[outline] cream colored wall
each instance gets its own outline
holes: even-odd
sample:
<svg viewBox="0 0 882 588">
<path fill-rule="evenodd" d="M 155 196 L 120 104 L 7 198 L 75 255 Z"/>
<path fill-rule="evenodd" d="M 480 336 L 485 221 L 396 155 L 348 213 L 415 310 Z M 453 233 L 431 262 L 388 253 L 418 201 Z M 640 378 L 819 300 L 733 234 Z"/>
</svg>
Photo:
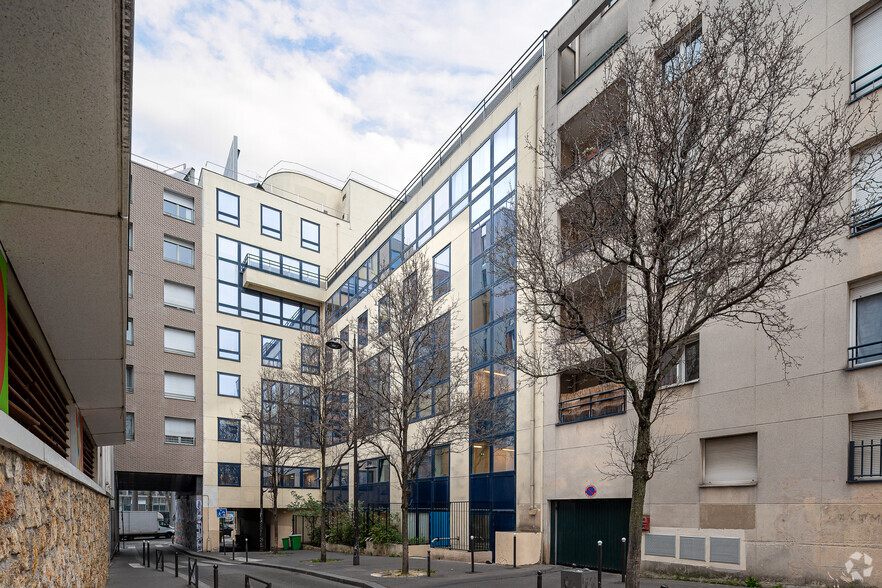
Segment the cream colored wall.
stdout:
<svg viewBox="0 0 882 588">
<path fill-rule="evenodd" d="M 679 445 L 682 461 L 649 481 L 645 513 L 651 516 L 652 532 L 693 535 L 740 536 L 743 540 L 742 564 L 732 566 L 712 564 L 717 569 L 799 581 L 840 579 L 846 559 L 857 550 L 882 558 L 882 538 L 877 521 L 882 520 L 882 484 L 847 484 L 849 414 L 882 409 L 882 366 L 846 371 L 850 316 L 849 285 L 882 272 L 882 231 L 878 230 L 848 239 L 845 230 L 837 243 L 847 255 L 839 263 L 816 259 L 803 265 L 787 307 L 799 331 L 787 348 L 801 363 L 785 373 L 764 335 L 751 328 L 712 323 L 700 332 L 700 382 L 680 387 L 676 414 L 663 423 L 672 430 L 690 433 Z M 605 480 L 598 469 L 610 454 L 604 436 L 612 426 L 633 418 L 627 414 L 557 427 L 558 383 L 550 380 L 545 384 L 545 488 L 547 500 L 584 498 L 584 486 L 590 482 L 598 488 L 597 499 L 630 497 L 630 480 Z M 807 68 L 841 67 L 846 74 L 850 69 L 850 14 L 865 4 L 859 0 L 809 0 L 802 11 L 807 20 L 802 39 L 808 44 Z M 746 487 L 702 488 L 701 438 L 755 432 L 758 440 L 758 484 Z M 578 98 L 579 104 L 549 104 L 547 112 L 549 131 L 559 127 L 593 97 L 594 85 L 588 84 L 585 97 L 575 92 L 563 100 Z M 663 10 L 669 3 L 634 0 L 613 6 L 628 11 L 629 30 L 635 31 L 642 9 Z M 646 557 L 653 564 L 697 565 L 690 561 Z M 549 557 L 549 517 L 545 517 L 545 557 Z M 736 521 L 745 529 L 714 528 Z M 567 36 L 567 32 L 552 31 L 548 39 Z M 839 90 L 847 94 L 847 80 Z"/>
</svg>

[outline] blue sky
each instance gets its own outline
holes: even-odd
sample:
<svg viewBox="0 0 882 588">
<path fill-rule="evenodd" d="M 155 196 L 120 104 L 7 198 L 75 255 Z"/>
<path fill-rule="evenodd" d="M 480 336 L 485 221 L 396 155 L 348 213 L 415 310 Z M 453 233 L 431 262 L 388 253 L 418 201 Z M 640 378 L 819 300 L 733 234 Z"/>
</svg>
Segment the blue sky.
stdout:
<svg viewBox="0 0 882 588">
<path fill-rule="evenodd" d="M 170 166 L 185 163 L 198 169 L 208 162 L 223 164 L 233 135 L 239 135 L 240 171 L 260 178 L 280 160 L 294 161 L 344 179 L 352 170 L 399 189 L 408 181 L 544 28 L 549 28 L 569 6 L 569 0 L 361 0 L 220 0 L 149 0 L 138 5 L 135 16 L 133 153 Z"/>
</svg>

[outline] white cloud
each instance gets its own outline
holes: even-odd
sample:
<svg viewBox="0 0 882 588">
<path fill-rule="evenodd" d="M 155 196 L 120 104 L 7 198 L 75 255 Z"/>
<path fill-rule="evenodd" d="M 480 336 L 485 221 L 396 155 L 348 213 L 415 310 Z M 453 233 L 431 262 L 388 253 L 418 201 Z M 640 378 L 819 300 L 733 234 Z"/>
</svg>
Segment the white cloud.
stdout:
<svg viewBox="0 0 882 588">
<path fill-rule="evenodd" d="M 353 170 L 399 188 L 403 187 L 477 103 L 543 29 L 551 26 L 570 4 L 568 0 L 412 1 L 303 0 L 297 3 L 274 0 L 229 0 L 222 2 L 187 0 L 155 0 L 141 4 L 136 12 L 133 125 L 133 153 L 166 164 L 186 163 L 199 168 L 207 161 L 224 163 L 232 135 L 239 135 L 240 171 L 261 176 L 279 160 L 295 161 L 342 178 Z"/>
</svg>

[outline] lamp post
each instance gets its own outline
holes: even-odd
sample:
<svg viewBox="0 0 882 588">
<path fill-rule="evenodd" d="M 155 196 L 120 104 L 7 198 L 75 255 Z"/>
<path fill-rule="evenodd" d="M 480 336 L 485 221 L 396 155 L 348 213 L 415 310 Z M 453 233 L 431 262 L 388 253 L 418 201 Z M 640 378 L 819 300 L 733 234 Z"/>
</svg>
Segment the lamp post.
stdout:
<svg viewBox="0 0 882 588">
<path fill-rule="evenodd" d="M 353 565 L 356 566 L 360 564 L 359 557 L 359 544 L 360 540 L 359 533 L 360 521 L 358 488 L 359 478 L 358 446 L 357 433 L 358 405 L 357 380 L 358 366 L 356 350 L 351 347 L 348 342 L 338 337 L 334 337 L 326 342 L 326 347 L 335 350 L 345 349 L 352 354 L 353 364 L 353 422 L 357 425 L 350 430 L 353 437 L 354 481 L 354 524 L 353 528 L 354 534 L 353 559 Z"/>
</svg>

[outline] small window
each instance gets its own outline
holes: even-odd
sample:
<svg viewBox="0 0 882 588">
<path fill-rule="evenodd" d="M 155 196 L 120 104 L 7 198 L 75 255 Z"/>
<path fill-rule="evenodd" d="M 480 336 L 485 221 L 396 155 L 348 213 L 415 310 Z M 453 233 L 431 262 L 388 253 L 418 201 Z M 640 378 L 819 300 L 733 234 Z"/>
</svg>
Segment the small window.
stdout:
<svg viewBox="0 0 882 588">
<path fill-rule="evenodd" d="M 306 344 L 301 344 L 301 372 L 308 374 L 318 374 L 320 371 L 320 351 L 318 347 Z"/>
<path fill-rule="evenodd" d="M 133 274 L 132 270 L 128 270 L 127 277 L 127 292 L 128 298 L 133 298 Z"/>
<path fill-rule="evenodd" d="M 701 32 L 701 23 L 690 26 L 690 30 L 677 41 L 671 44 L 669 49 L 665 53 L 662 63 L 664 80 L 669 83 L 674 82 L 700 62 L 702 57 L 703 43 Z"/>
<path fill-rule="evenodd" d="M 125 441 L 133 441 L 135 437 L 134 436 L 134 412 L 125 412 Z"/>
<path fill-rule="evenodd" d="M 239 196 L 219 189 L 217 191 L 217 220 L 237 226 L 239 225 Z"/>
<path fill-rule="evenodd" d="M 661 386 L 672 386 L 697 381 L 699 378 L 699 341 L 696 339 L 691 341 L 687 342 L 684 351 L 673 366 L 662 379 Z M 662 365 L 667 364 L 674 355 L 669 353 L 662 361 Z"/>
<path fill-rule="evenodd" d="M 312 251 L 319 252 L 320 250 L 320 225 L 305 219 L 301 219 L 301 247 Z"/>
<path fill-rule="evenodd" d="M 750 434 L 703 439 L 704 465 L 704 485 L 739 485 L 757 483 L 757 436 L 755 432 Z"/>
<path fill-rule="evenodd" d="M 221 327 L 218 327 L 218 358 L 236 361 L 240 361 L 240 331 Z"/>
<path fill-rule="evenodd" d="M 882 36 L 882 4 L 878 4 L 874 7 L 857 16 L 854 20 L 852 26 L 852 77 L 850 93 L 851 99 L 855 100 L 872 92 L 882 86 L 882 47 L 878 41 Z"/>
<path fill-rule="evenodd" d="M 164 305 L 188 311 L 195 311 L 195 287 L 176 283 L 168 281 L 164 281 Z"/>
<path fill-rule="evenodd" d="M 366 311 L 360 315 L 357 320 L 357 344 L 359 348 L 364 348 L 368 342 L 368 312 Z"/>
<path fill-rule="evenodd" d="M 165 444 L 188 445 L 195 445 L 196 427 L 196 420 L 170 417 L 165 417 Z"/>
<path fill-rule="evenodd" d="M 172 398 L 188 400 L 195 400 L 196 380 L 194 375 L 183 374 L 171 372 L 164 372 L 164 396 L 167 398 Z"/>
<path fill-rule="evenodd" d="M 262 365 L 267 367 L 280 368 L 282 367 L 282 340 L 280 339 L 264 336 L 262 336 L 261 347 L 261 351 Z"/>
<path fill-rule="evenodd" d="M 349 347 L 351 343 L 349 331 L 349 327 L 347 326 L 340 330 L 339 338 L 347 344 L 339 350 L 340 357 L 344 362 L 348 357 L 349 351 Z"/>
<path fill-rule="evenodd" d="M 378 300 L 378 335 L 382 335 L 389 331 L 390 327 L 390 308 L 388 295 L 383 297 Z"/>
<path fill-rule="evenodd" d="M 128 248 L 130 251 L 133 250 L 133 225 L 130 221 L 128 224 Z"/>
<path fill-rule="evenodd" d="M 126 338 L 126 343 L 129 345 L 133 345 L 133 319 L 128 317 L 127 321 Z"/>
<path fill-rule="evenodd" d="M 164 350 L 167 352 L 191 356 L 195 356 L 196 350 L 195 332 L 166 326 L 164 329 Z"/>
<path fill-rule="evenodd" d="M 165 190 L 163 194 L 163 214 L 173 217 L 186 222 L 194 223 L 194 200 L 188 197 L 179 195 Z"/>
<path fill-rule="evenodd" d="M 218 396 L 235 397 L 240 397 L 240 376 L 238 375 L 219 372 L 218 375 Z"/>
<path fill-rule="evenodd" d="M 241 443 L 241 421 L 238 419 L 222 418 L 218 418 L 218 441 Z"/>
<path fill-rule="evenodd" d="M 282 224 L 281 211 L 265 205 L 261 205 L 261 234 L 278 240 L 282 240 Z"/>
<path fill-rule="evenodd" d="M 193 243 L 166 236 L 163 241 L 163 255 L 165 260 L 174 263 L 190 267 L 194 267 L 194 249 L 195 247 Z"/>
<path fill-rule="evenodd" d="M 241 464 L 237 463 L 218 463 L 218 486 L 235 486 L 237 487 L 241 485 Z"/>
<path fill-rule="evenodd" d="M 852 368 L 875 364 L 882 361 L 882 280 L 874 280 L 851 289 L 851 329 L 850 337 L 851 345 L 848 351 L 848 367 Z"/>
<path fill-rule="evenodd" d="M 853 415 L 851 421 L 850 452 L 849 464 L 850 463 L 849 481 L 853 482 L 862 481 L 882 481 L 882 411 Z"/>
<path fill-rule="evenodd" d="M 852 236 L 882 226 L 882 141 L 874 145 L 856 152 L 854 156 L 855 164 L 855 177 L 853 182 L 850 225 Z"/>
<path fill-rule="evenodd" d="M 449 245 L 433 257 L 433 291 L 436 298 L 446 293 L 450 290 L 450 247 Z"/>
<path fill-rule="evenodd" d="M 134 369 L 132 365 L 126 365 L 125 376 L 125 384 L 127 393 L 134 393 Z"/>
</svg>

